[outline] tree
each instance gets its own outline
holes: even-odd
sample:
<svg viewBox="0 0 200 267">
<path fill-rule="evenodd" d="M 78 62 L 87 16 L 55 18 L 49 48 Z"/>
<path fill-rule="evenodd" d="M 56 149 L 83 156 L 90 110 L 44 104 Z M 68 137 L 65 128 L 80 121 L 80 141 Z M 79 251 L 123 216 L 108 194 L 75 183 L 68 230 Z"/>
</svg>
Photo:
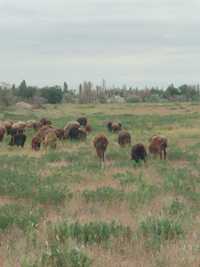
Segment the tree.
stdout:
<svg viewBox="0 0 200 267">
<path fill-rule="evenodd" d="M 64 83 L 64 87 L 63 85 L 64 93 L 66 93 L 68 92 L 68 85 L 65 81 Z"/>
<path fill-rule="evenodd" d="M 48 103 L 53 104 L 60 103 L 62 101 L 63 97 L 63 93 L 61 87 L 57 86 L 52 86 L 54 87 L 45 87 L 41 89 L 41 97 L 45 97 L 43 98 L 47 99 Z"/>
</svg>

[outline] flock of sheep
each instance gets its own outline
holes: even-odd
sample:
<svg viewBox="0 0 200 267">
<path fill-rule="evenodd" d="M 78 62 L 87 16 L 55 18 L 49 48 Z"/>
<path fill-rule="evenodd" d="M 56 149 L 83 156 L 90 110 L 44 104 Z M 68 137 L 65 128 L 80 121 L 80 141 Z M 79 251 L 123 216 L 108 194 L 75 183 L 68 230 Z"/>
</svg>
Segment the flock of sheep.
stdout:
<svg viewBox="0 0 200 267">
<path fill-rule="evenodd" d="M 57 141 L 60 140 L 70 139 L 71 140 L 84 140 L 87 138 L 87 134 L 91 132 L 92 129 L 86 117 L 82 117 L 74 121 L 70 122 L 63 128 L 57 128 L 52 125 L 51 121 L 43 117 L 39 122 L 35 121 L 20 122 L 5 121 L 0 123 L 0 142 L 2 142 L 6 133 L 11 137 L 9 144 L 11 146 L 15 146 L 13 145 L 24 147 L 26 139 L 25 129 L 30 128 L 34 129 L 36 133 L 32 139 L 31 145 L 33 150 L 36 151 L 40 150 L 42 144 L 45 148 L 50 147 L 53 149 L 55 149 L 57 145 Z M 155 135 L 150 138 L 148 150 L 150 154 L 153 154 L 154 156 L 159 155 L 161 159 L 166 159 L 167 154 L 166 150 L 168 145 L 167 139 L 165 136 Z M 130 133 L 122 128 L 122 124 L 120 123 L 110 121 L 106 124 L 108 131 L 118 134 L 118 142 L 121 147 L 131 145 L 131 137 Z M 98 134 L 94 139 L 93 143 L 96 150 L 97 155 L 103 163 L 105 159 L 105 154 L 107 147 L 109 143 L 108 138 L 103 134 Z M 137 162 L 141 160 L 146 161 L 147 155 L 147 151 L 145 147 L 141 142 L 132 146 L 131 153 L 131 159 Z"/>
</svg>

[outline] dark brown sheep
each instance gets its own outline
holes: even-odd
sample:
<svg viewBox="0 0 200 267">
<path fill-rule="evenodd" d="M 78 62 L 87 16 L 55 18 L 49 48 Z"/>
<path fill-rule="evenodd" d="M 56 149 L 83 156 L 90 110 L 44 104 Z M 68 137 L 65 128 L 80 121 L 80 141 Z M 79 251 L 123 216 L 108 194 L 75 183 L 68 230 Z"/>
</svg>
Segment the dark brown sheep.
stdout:
<svg viewBox="0 0 200 267">
<path fill-rule="evenodd" d="M 85 127 L 86 132 L 89 133 L 92 131 L 92 128 L 90 124 L 87 124 Z"/>
<path fill-rule="evenodd" d="M 76 120 L 78 121 L 80 125 L 85 127 L 87 125 L 88 121 L 86 117 L 81 117 Z"/>
<path fill-rule="evenodd" d="M 55 131 L 56 135 L 59 140 L 63 140 L 64 138 L 64 129 L 59 128 L 55 128 Z"/>
<path fill-rule="evenodd" d="M 40 150 L 41 144 L 41 140 L 37 135 L 33 137 L 32 142 L 32 148 L 35 152 L 36 151 Z"/>
<path fill-rule="evenodd" d="M 123 147 L 127 145 L 130 145 L 131 143 L 131 136 L 129 132 L 125 131 L 120 131 L 118 137 L 118 141 L 119 145 Z"/>
<path fill-rule="evenodd" d="M 5 127 L 1 126 L 0 127 L 0 142 L 2 142 L 6 131 Z"/>
<path fill-rule="evenodd" d="M 167 156 L 167 151 L 166 151 L 168 144 L 167 138 L 164 136 L 156 135 L 152 137 L 149 141 L 150 141 L 149 148 L 149 153 L 155 155 L 153 156 L 160 155 L 160 157 L 161 161 L 164 157 L 165 160 Z"/>
<path fill-rule="evenodd" d="M 101 134 L 97 136 L 96 136 L 93 142 L 94 146 L 96 150 L 97 155 L 100 159 L 101 160 L 104 162 L 105 160 L 105 152 L 109 143 L 107 137 L 105 135 Z"/>
<path fill-rule="evenodd" d="M 122 124 L 119 122 L 114 122 L 110 121 L 107 123 L 107 127 L 110 132 L 112 132 L 116 133 L 122 130 Z"/>
<path fill-rule="evenodd" d="M 40 125 L 43 126 L 48 125 L 48 126 L 52 125 L 52 122 L 46 118 L 42 118 L 40 121 Z"/>
<path fill-rule="evenodd" d="M 121 123 L 112 123 L 112 132 L 116 133 L 122 130 L 122 126 Z"/>
<path fill-rule="evenodd" d="M 140 143 L 137 144 L 132 147 L 131 154 L 131 159 L 138 163 L 141 160 L 145 161 L 144 162 L 146 161 L 147 153 L 144 145 Z"/>
</svg>

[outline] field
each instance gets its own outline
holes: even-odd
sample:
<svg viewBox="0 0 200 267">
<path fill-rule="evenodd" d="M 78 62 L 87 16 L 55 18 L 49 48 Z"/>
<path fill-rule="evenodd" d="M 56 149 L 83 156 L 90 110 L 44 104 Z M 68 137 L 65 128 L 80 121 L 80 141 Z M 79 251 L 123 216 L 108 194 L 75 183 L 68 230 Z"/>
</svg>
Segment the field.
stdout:
<svg viewBox="0 0 200 267">
<path fill-rule="evenodd" d="M 32 129 L 27 131 L 28 139 L 24 149 L 20 149 L 8 147 L 9 138 L 7 136 L 0 147 L 0 266 L 11 267 L 132 267 L 200 267 L 200 241 L 199 237 L 200 217 L 200 105 L 193 103 L 171 103 L 169 104 L 154 104 L 70 105 L 47 106 L 45 110 L 29 111 L 10 109 L 1 111 L 0 120 L 27 120 L 47 117 L 52 120 L 54 125 L 62 128 L 70 120 L 75 119 L 82 115 L 87 116 L 93 129 L 86 142 L 72 142 L 68 141 L 60 142 L 56 150 L 33 152 L 30 146 L 31 138 L 34 133 Z M 130 147 L 120 148 L 117 142 L 117 135 L 109 133 L 104 124 L 108 119 L 121 121 L 124 127 L 131 132 L 133 143 L 142 142 L 148 146 L 148 139 L 154 134 L 165 134 L 169 140 L 168 157 L 166 161 L 149 158 L 146 164 L 136 164 L 130 160 Z M 102 168 L 93 148 L 92 141 L 95 135 L 100 132 L 106 134 L 109 140 L 105 166 Z"/>
</svg>

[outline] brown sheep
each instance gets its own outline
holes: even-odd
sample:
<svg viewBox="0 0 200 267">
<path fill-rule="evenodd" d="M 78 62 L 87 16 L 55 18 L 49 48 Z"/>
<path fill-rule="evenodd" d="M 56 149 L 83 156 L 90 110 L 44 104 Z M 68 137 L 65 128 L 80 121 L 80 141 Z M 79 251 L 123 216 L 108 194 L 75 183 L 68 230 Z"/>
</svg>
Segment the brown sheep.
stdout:
<svg viewBox="0 0 200 267">
<path fill-rule="evenodd" d="M 97 136 L 96 136 L 93 142 L 94 146 L 96 150 L 97 155 L 100 159 L 101 160 L 104 162 L 105 160 L 105 152 L 109 143 L 107 137 L 105 135 L 101 134 Z"/>
<path fill-rule="evenodd" d="M 112 121 L 108 121 L 106 126 L 107 126 L 108 131 L 112 132 Z"/>
<path fill-rule="evenodd" d="M 85 117 L 81 117 L 77 119 L 77 120 L 81 126 L 86 126 L 88 122 L 87 118 Z"/>
<path fill-rule="evenodd" d="M 59 140 L 63 140 L 64 138 L 64 129 L 58 128 L 53 129 L 55 130 L 56 135 Z"/>
<path fill-rule="evenodd" d="M 122 124 L 119 122 L 114 122 L 110 121 L 107 123 L 107 127 L 110 132 L 112 132 L 116 133 L 122 130 Z"/>
<path fill-rule="evenodd" d="M 144 145 L 140 143 L 137 144 L 132 147 L 131 154 L 131 159 L 138 163 L 141 160 L 145 161 L 144 162 L 146 161 L 147 153 Z"/>
<path fill-rule="evenodd" d="M 11 130 L 13 123 L 12 121 L 5 121 L 3 124 L 6 130 L 7 135 L 10 135 L 11 131 Z"/>
<path fill-rule="evenodd" d="M 46 118 L 42 118 L 40 121 L 40 125 L 43 126 L 48 125 L 48 126 L 52 125 L 52 122 Z"/>
<path fill-rule="evenodd" d="M 149 148 L 149 153 L 155 155 L 153 156 L 160 155 L 160 158 L 162 161 L 163 157 L 166 161 L 167 153 L 166 149 L 168 145 L 168 143 L 167 138 L 164 136 L 156 135 L 152 137 L 149 141 L 150 141 Z"/>
<path fill-rule="evenodd" d="M 92 131 L 92 128 L 90 124 L 87 124 L 85 127 L 86 132 L 89 133 Z"/>
<path fill-rule="evenodd" d="M 73 129 L 79 129 L 80 127 L 80 123 L 76 121 L 70 121 L 72 122 L 68 122 L 66 126 L 64 128 L 64 138 L 66 139 L 70 138 L 70 131 Z"/>
<path fill-rule="evenodd" d="M 32 142 L 32 149 L 36 151 L 40 150 L 41 144 L 41 140 L 37 135 L 33 137 Z"/>
<path fill-rule="evenodd" d="M 118 142 L 121 147 L 123 147 L 127 145 L 130 145 L 131 143 L 131 136 L 129 132 L 125 131 L 120 131 L 118 137 Z"/>
<path fill-rule="evenodd" d="M 6 130 L 4 126 L 0 126 L 0 142 L 2 142 L 5 134 Z"/>
<path fill-rule="evenodd" d="M 49 147 L 53 149 L 56 149 L 57 143 L 57 137 L 55 132 L 51 130 L 47 132 L 43 140 L 43 144 L 45 148 Z"/>
</svg>

